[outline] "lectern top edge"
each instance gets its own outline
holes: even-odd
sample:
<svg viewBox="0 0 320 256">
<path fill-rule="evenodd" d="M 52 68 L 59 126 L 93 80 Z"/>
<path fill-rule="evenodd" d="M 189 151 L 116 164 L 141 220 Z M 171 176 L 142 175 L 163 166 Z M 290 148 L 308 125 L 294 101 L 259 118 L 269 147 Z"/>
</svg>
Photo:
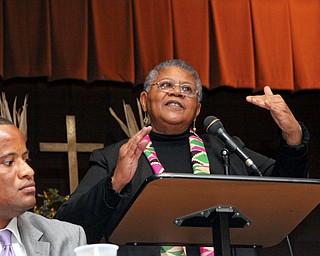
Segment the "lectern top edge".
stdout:
<svg viewBox="0 0 320 256">
<path fill-rule="evenodd" d="M 148 183 L 158 179 L 183 178 L 188 179 L 210 179 L 221 180 L 228 181 L 226 180 L 235 181 L 243 181 L 264 182 L 274 182 L 295 183 L 316 184 L 320 184 L 320 179 L 304 178 L 275 177 L 265 176 L 261 177 L 257 176 L 252 176 L 230 175 L 221 175 L 217 174 L 203 175 L 185 174 L 179 173 L 180 174 L 174 173 L 163 173 L 161 174 L 153 175 L 149 177 L 145 180 L 145 183 L 141 186 L 140 191 L 145 187 Z"/>
</svg>

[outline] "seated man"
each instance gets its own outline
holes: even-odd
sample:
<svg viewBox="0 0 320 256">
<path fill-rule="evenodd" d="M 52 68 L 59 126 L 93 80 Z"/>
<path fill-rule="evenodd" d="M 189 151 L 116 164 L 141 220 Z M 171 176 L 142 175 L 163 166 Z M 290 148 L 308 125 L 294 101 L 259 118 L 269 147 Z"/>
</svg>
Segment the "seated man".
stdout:
<svg viewBox="0 0 320 256">
<path fill-rule="evenodd" d="M 0 117 L 0 221 L 0 255 L 6 255 L 29 256 L 34 255 L 67 256 L 74 255 L 73 249 L 86 243 L 86 237 L 83 229 L 79 226 L 65 222 L 48 219 L 42 216 L 26 211 L 35 205 L 36 201 L 35 195 L 36 191 L 34 179 L 34 171 L 28 164 L 29 156 L 29 152 L 26 147 L 25 138 L 16 126 L 8 120 Z M 5 254 L 7 250 L 9 254 Z"/>
</svg>

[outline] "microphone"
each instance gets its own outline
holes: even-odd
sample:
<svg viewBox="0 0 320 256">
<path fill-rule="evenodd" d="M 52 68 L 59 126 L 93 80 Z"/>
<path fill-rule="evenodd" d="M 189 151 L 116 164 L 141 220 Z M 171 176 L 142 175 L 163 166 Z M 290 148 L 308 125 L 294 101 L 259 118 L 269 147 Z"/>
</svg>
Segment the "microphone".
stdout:
<svg viewBox="0 0 320 256">
<path fill-rule="evenodd" d="M 251 158 L 246 155 L 238 146 L 234 141 L 232 137 L 226 132 L 220 120 L 214 116 L 207 116 L 204 121 L 204 125 L 206 132 L 216 136 L 224 143 L 226 147 L 231 153 L 235 153 L 245 164 L 247 166 L 251 168 L 254 172 L 260 176 L 263 176 L 261 172 L 251 159 Z"/>
</svg>

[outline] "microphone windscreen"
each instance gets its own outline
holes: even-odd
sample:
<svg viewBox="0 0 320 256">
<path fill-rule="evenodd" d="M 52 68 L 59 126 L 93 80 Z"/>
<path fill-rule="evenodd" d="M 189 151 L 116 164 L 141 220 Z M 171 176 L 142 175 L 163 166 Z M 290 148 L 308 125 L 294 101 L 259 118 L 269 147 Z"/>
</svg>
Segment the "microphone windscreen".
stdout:
<svg viewBox="0 0 320 256">
<path fill-rule="evenodd" d="M 221 122 L 217 117 L 213 116 L 209 116 L 205 118 L 204 123 L 204 127 L 207 133 L 208 133 L 216 135 L 217 131 L 221 128 L 223 128 L 223 126 Z"/>
</svg>

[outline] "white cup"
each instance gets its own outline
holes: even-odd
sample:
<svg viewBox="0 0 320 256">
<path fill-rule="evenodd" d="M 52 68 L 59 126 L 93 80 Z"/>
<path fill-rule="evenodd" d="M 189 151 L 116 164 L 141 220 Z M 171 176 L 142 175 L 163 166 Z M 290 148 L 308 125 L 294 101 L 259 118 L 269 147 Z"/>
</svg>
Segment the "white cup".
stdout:
<svg viewBox="0 0 320 256">
<path fill-rule="evenodd" d="M 117 253 L 119 246 L 114 244 L 89 244 L 91 245 L 86 245 L 80 246 L 74 249 L 75 255 L 78 256 L 117 256 Z"/>
</svg>

